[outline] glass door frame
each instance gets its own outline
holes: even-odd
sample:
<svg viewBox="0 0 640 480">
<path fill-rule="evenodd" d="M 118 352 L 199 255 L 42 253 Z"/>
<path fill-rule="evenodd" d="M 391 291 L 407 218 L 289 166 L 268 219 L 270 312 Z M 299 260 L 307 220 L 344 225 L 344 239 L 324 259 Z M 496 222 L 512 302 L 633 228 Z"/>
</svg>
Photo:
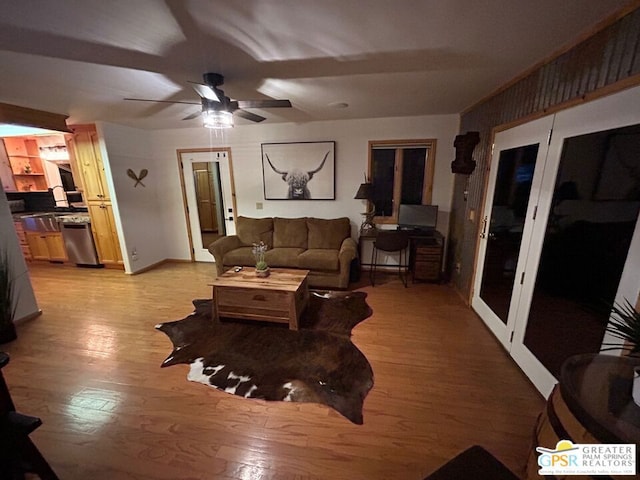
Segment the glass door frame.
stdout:
<svg viewBox="0 0 640 480">
<path fill-rule="evenodd" d="M 512 336 L 516 319 L 515 308 L 519 300 L 520 286 L 518 280 L 521 275 L 533 227 L 528 220 L 533 218 L 543 176 L 547 152 L 547 143 L 550 131 L 553 126 L 553 116 L 547 116 L 520 126 L 496 133 L 494 137 L 493 149 L 482 215 L 481 226 L 478 239 L 478 253 L 476 259 L 476 268 L 471 305 L 507 351 L 511 350 Z M 497 175 L 501 152 L 515 148 L 534 144 L 539 145 L 526 214 L 519 255 L 514 278 L 514 283 L 506 325 L 481 297 L 481 291 L 487 247 L 489 238 L 487 234 L 491 217 Z"/>
<path fill-rule="evenodd" d="M 494 138 L 496 147 L 492 155 L 492 165 L 497 161 L 501 150 L 534 143 L 526 134 L 528 125 L 550 118 L 553 129 L 548 146 L 544 143 L 545 156 L 544 167 L 538 176 L 538 163 L 532 187 L 516 274 L 516 278 L 522 278 L 522 285 L 517 281 L 513 292 L 507 325 L 500 328 L 491 317 L 486 315 L 478 296 L 486 247 L 482 239 L 478 239 L 472 306 L 510 354 L 514 360 L 545 398 L 549 396 L 557 380 L 524 344 L 524 340 L 549 216 L 564 142 L 566 138 L 632 125 L 640 123 L 640 87 L 634 87 L 560 112 L 556 114 L 496 133 Z M 640 293 L 640 253 L 633 253 L 640 245 L 640 218 L 637 223 L 616 297 L 616 302 L 626 298 L 634 301 Z M 481 217 L 490 216 L 494 186 L 491 182 L 491 170 L 484 203 L 490 210 Z M 610 341 L 606 335 L 603 341 Z"/>
<path fill-rule="evenodd" d="M 536 229 L 532 236 L 525 266 L 525 280 L 522 286 L 521 298 L 514 316 L 522 321 L 516 322 L 511 350 L 511 356 L 543 395 L 548 398 L 557 380 L 524 344 L 528 318 L 536 282 L 540 258 L 542 251 L 558 171 L 565 139 L 571 137 L 632 125 L 640 123 L 640 86 L 616 94 L 598 99 L 560 112 L 555 115 L 553 134 L 549 145 L 546 168 L 544 174 L 543 185 L 548 186 L 538 200 L 537 221 Z M 628 256 L 616 297 L 619 302 L 625 293 L 633 301 L 637 298 L 640 285 L 640 277 L 636 276 L 634 285 L 633 275 L 628 271 L 630 260 Z M 629 254 L 633 253 L 639 234 L 637 223 Z M 609 341 L 606 336 L 604 341 Z"/>
</svg>

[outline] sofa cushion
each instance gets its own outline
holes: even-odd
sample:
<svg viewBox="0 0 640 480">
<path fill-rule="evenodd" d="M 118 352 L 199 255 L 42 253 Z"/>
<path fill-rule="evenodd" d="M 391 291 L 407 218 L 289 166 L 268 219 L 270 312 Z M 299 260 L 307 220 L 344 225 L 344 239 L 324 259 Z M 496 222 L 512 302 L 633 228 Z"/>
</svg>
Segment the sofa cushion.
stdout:
<svg viewBox="0 0 640 480">
<path fill-rule="evenodd" d="M 240 247 L 225 253 L 223 263 L 226 266 L 244 266 L 255 265 L 255 258 L 252 252 L 252 247 Z"/>
<path fill-rule="evenodd" d="M 306 249 L 308 244 L 307 241 L 308 232 L 306 218 L 283 218 L 275 217 L 273 220 L 273 248 L 290 247 Z"/>
<path fill-rule="evenodd" d="M 346 217 L 335 219 L 329 219 L 307 218 L 308 236 L 308 249 L 340 249 L 343 240 L 351 235 L 350 219 Z"/>
<path fill-rule="evenodd" d="M 339 264 L 338 251 L 329 249 L 309 249 L 298 255 L 298 268 L 313 270 L 328 271 L 334 271 L 339 270 Z"/>
<path fill-rule="evenodd" d="M 244 246 L 245 245 L 252 245 L 261 241 L 265 243 L 270 249 L 273 245 L 273 219 L 269 217 L 267 218 L 253 218 L 238 216 L 236 224 L 236 234 Z"/>
<path fill-rule="evenodd" d="M 270 267 L 298 268 L 298 256 L 306 250 L 294 247 L 281 247 L 279 248 L 275 248 L 266 252 L 265 259 Z"/>
</svg>

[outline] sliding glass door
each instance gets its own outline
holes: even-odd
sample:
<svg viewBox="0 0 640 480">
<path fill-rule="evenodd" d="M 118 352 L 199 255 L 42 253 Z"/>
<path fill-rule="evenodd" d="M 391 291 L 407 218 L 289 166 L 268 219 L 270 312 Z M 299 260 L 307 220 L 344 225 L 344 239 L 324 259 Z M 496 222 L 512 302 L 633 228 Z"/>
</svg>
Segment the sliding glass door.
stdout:
<svg viewBox="0 0 640 480">
<path fill-rule="evenodd" d="M 602 344 L 611 303 L 627 299 L 635 304 L 640 288 L 640 230 L 638 222 L 640 207 L 640 87 L 559 113 L 553 118 L 553 132 L 550 143 L 539 141 L 537 158 L 513 273 L 505 266 L 513 264 L 513 242 L 499 250 L 502 279 L 511 278 L 511 291 L 505 285 L 499 303 L 489 297 L 487 265 L 491 263 L 491 247 L 483 248 L 483 243 L 491 244 L 491 238 L 481 238 L 473 306 L 495 333 L 495 318 L 482 309 L 482 303 L 489 306 L 496 316 L 506 317 L 505 327 L 497 333 L 498 338 L 545 397 L 549 394 L 559 374 L 561 364 L 572 354 L 598 352 Z M 492 161 L 498 165 L 519 142 L 521 151 L 531 148 L 532 142 L 525 125 L 496 135 L 496 146 Z M 495 198 L 508 183 L 490 182 L 485 207 L 493 221 L 498 203 Z M 506 135 L 521 138 L 502 148 Z"/>
</svg>

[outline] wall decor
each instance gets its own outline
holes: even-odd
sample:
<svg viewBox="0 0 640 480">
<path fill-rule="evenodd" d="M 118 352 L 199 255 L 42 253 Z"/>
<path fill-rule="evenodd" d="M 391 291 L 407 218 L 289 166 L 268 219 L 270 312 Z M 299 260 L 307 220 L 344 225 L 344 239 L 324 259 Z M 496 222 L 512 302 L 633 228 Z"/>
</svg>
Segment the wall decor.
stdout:
<svg viewBox="0 0 640 480">
<path fill-rule="evenodd" d="M 147 169 L 143 169 L 141 170 L 139 175 L 134 174 L 136 173 L 131 169 L 127 169 L 127 175 L 134 180 L 135 180 L 134 188 L 138 186 L 138 184 L 143 185 L 141 186 L 146 187 L 142 181 L 148 174 L 148 170 Z"/>
<path fill-rule="evenodd" d="M 472 157 L 475 146 L 480 142 L 479 132 L 474 131 L 461 135 L 455 136 L 454 146 L 456 150 L 455 160 L 451 164 L 452 173 L 459 174 L 469 175 L 474 171 L 476 164 Z"/>
<path fill-rule="evenodd" d="M 323 142 L 273 143 L 265 143 L 261 144 L 264 193 L 264 199 L 269 200 L 335 200 L 335 141 L 325 141 Z"/>
</svg>

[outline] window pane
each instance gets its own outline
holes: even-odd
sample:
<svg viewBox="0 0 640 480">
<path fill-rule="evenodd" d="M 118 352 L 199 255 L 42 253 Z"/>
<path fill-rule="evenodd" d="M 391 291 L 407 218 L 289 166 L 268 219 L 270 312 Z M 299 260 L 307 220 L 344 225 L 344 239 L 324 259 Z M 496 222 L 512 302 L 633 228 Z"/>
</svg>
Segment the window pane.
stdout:
<svg viewBox="0 0 640 480">
<path fill-rule="evenodd" d="M 522 241 L 522 236 L 539 146 L 534 144 L 501 151 L 498 161 L 495 185 L 482 277 L 480 296 L 506 326 L 512 296 L 517 264 Z"/>
<path fill-rule="evenodd" d="M 424 183 L 424 177 L 427 148 L 406 148 L 402 149 L 403 161 L 402 183 L 401 194 L 401 204 L 412 204 L 417 205 L 422 204 L 422 198 Z"/>
<path fill-rule="evenodd" d="M 395 149 L 374 149 L 372 152 L 372 181 L 374 189 L 374 197 L 373 201 L 376 211 L 376 216 L 391 216 L 393 209 L 394 163 L 395 165 Z"/>
</svg>

